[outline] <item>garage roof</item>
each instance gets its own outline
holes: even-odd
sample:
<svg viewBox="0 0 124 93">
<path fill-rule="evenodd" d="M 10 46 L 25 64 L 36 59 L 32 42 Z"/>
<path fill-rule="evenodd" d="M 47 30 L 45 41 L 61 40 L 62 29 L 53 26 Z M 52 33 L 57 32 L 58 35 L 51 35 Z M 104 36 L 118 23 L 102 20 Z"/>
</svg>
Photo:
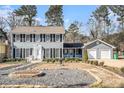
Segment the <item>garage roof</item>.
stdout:
<svg viewBox="0 0 124 93">
<path fill-rule="evenodd" d="M 82 48 L 84 48 L 89 45 L 93 43 L 98 41 L 105 44 L 105 45 L 109 46 L 113 48 L 117 48 L 115 47 L 114 46 L 103 41 L 99 39 L 97 39 L 84 45 Z"/>
</svg>

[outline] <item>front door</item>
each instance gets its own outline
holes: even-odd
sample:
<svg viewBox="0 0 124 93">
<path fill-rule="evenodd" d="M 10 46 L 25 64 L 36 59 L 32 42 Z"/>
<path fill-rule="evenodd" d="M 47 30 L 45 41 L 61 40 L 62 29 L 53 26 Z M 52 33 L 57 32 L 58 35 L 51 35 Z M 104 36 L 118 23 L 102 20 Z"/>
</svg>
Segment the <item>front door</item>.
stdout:
<svg viewBox="0 0 124 93">
<path fill-rule="evenodd" d="M 43 56 L 43 52 L 42 47 L 41 45 L 37 45 L 34 49 L 34 58 L 40 60 L 42 60 Z"/>
</svg>

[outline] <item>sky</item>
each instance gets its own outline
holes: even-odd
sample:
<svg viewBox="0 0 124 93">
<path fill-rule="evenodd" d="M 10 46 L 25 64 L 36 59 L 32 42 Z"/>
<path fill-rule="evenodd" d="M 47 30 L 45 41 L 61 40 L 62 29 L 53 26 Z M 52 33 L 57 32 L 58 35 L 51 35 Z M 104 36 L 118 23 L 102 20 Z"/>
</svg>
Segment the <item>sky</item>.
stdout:
<svg viewBox="0 0 124 93">
<path fill-rule="evenodd" d="M 91 16 L 92 12 L 96 10 L 97 7 L 100 7 L 96 5 L 64 5 L 63 7 L 64 23 L 65 29 L 67 29 L 70 24 L 75 21 L 78 21 L 82 23 L 83 25 L 83 29 L 81 30 L 85 30 L 84 33 L 86 33 L 86 25 L 90 16 Z M 48 10 L 49 6 L 50 5 L 37 5 L 37 17 L 36 15 L 37 20 L 39 20 L 41 24 L 42 25 L 46 25 L 45 22 L 45 12 Z M 0 8 L 0 16 L 2 16 L 6 17 L 9 11 L 12 11 L 19 8 L 21 6 L 19 5 L 1 5 Z"/>
</svg>

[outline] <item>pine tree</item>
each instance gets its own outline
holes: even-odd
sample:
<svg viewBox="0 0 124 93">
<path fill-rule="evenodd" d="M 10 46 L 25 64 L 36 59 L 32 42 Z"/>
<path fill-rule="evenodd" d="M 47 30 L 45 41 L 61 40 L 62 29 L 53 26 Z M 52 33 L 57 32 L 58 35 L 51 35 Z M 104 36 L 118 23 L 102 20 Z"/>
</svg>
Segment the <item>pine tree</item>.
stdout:
<svg viewBox="0 0 124 93">
<path fill-rule="evenodd" d="M 33 18 L 36 16 L 37 12 L 37 7 L 34 5 L 23 5 L 18 9 L 13 12 L 17 14 L 16 15 L 20 16 L 24 16 L 25 17 L 24 20 L 25 21 L 27 22 L 29 26 L 32 26 L 32 24 L 34 20 Z"/>
<path fill-rule="evenodd" d="M 47 25 L 50 26 L 63 26 L 64 23 L 63 18 L 63 6 L 61 5 L 51 5 L 48 10 L 45 14 L 46 20 Z"/>
</svg>

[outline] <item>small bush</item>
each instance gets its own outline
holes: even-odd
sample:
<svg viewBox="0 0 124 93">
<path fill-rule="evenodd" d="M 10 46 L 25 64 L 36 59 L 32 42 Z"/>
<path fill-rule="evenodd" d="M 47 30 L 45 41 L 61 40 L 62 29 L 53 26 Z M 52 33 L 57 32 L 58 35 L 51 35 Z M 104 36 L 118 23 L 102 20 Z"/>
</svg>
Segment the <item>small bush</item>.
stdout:
<svg viewBox="0 0 124 93">
<path fill-rule="evenodd" d="M 98 61 L 93 61 L 93 64 L 97 66 L 98 66 Z"/>
<path fill-rule="evenodd" d="M 69 62 L 70 59 L 69 58 L 65 58 L 64 60 L 65 62 Z"/>
<path fill-rule="evenodd" d="M 61 65 L 63 63 L 63 59 L 60 59 L 59 62 Z"/>
<path fill-rule="evenodd" d="M 124 74 L 124 67 L 122 67 L 121 69 L 121 73 L 122 71 Z"/>
<path fill-rule="evenodd" d="M 84 62 L 88 61 L 88 55 L 87 50 L 84 50 L 83 60 Z"/>
<path fill-rule="evenodd" d="M 100 62 L 99 65 L 100 66 L 104 66 L 104 62 Z"/>
<path fill-rule="evenodd" d="M 94 61 L 90 61 L 90 64 L 93 64 Z"/>
<path fill-rule="evenodd" d="M 77 62 L 82 61 L 80 58 L 75 58 L 76 63 Z"/>
<path fill-rule="evenodd" d="M 55 63 L 56 59 L 51 59 L 51 62 L 54 63 Z"/>
<path fill-rule="evenodd" d="M 51 60 L 50 59 L 46 59 L 46 60 L 48 64 Z"/>
</svg>

